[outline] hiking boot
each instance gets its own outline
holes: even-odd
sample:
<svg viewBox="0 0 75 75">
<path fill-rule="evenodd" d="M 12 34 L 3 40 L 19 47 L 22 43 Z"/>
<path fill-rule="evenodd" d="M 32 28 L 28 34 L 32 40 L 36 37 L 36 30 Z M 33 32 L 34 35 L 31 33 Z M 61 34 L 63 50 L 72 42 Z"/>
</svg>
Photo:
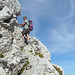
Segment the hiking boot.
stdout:
<svg viewBox="0 0 75 75">
<path fill-rule="evenodd" d="M 29 40 L 28 40 L 25 42 L 27 46 L 28 44 L 29 46 Z"/>
</svg>

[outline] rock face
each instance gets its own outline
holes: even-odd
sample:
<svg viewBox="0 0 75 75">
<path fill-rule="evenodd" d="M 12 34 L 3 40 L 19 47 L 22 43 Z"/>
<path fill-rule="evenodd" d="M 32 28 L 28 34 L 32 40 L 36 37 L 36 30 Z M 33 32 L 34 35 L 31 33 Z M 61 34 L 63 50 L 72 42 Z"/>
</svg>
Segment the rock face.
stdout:
<svg viewBox="0 0 75 75">
<path fill-rule="evenodd" d="M 65 75 L 63 69 L 59 66 L 52 64 L 51 61 L 50 57 L 51 57 L 50 53 L 46 47 L 37 39 L 34 37 L 30 37 L 29 43 L 27 46 L 26 44 L 22 38 L 22 34 L 21 33 L 22 29 L 18 27 L 17 26 L 18 23 L 16 18 L 19 14 L 20 16 L 21 7 L 18 1 L 16 0 L 0 0 L 0 75 L 61 75 Z M 57 71 L 56 66 L 59 70 L 59 71 Z M 58 72 L 60 71 L 61 71 L 61 74 Z"/>
<path fill-rule="evenodd" d="M 19 15 L 20 15 L 21 7 L 18 1 L 16 0 L 0 0 L 0 20 L 4 20 L 9 18 L 10 17 L 15 17 Z"/>
</svg>

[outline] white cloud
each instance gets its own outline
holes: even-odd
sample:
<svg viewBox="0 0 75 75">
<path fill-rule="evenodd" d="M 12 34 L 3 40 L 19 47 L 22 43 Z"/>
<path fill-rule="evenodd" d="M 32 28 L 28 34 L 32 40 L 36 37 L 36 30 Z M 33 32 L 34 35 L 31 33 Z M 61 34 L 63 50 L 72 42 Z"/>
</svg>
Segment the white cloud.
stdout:
<svg viewBox="0 0 75 75">
<path fill-rule="evenodd" d="M 66 52 L 75 51 L 75 27 L 74 29 L 75 25 L 74 27 L 70 27 L 70 25 L 60 25 L 60 26 L 53 30 L 52 31 L 50 34 L 50 41 L 55 42 L 50 46 L 52 46 L 52 50 L 50 51 L 54 52 L 58 52 L 56 53 L 61 52 L 59 53 Z M 71 22 L 70 24 L 72 25 Z"/>
<path fill-rule="evenodd" d="M 75 51 L 75 25 L 74 27 L 75 22 L 74 24 L 72 23 L 73 21 L 72 22 L 74 15 L 75 17 L 74 13 L 75 9 L 74 11 L 74 0 L 69 0 L 71 4 L 69 5 L 70 7 L 70 11 L 68 15 L 69 16 L 65 16 L 61 18 L 57 17 L 59 18 L 57 18 L 58 24 L 57 28 L 52 30 L 50 34 L 50 41 L 54 42 L 53 46 L 52 44 L 51 47 L 52 45 L 52 50 L 51 51 L 53 52 L 62 53 L 66 52 Z M 64 8 L 63 7 L 63 9 L 64 9 Z"/>
<path fill-rule="evenodd" d="M 71 9 L 70 7 L 70 14 L 69 12 L 68 16 L 65 17 L 65 19 L 72 18 L 74 15 L 74 0 L 69 0 L 70 5 Z"/>
</svg>

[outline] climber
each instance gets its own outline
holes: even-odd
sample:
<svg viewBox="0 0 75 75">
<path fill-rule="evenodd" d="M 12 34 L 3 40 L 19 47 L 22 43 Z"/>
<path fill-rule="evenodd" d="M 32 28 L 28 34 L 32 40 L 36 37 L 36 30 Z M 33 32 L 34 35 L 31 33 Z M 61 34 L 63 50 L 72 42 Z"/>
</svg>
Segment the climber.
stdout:
<svg viewBox="0 0 75 75">
<path fill-rule="evenodd" d="M 26 16 L 24 16 L 23 19 L 24 19 L 24 23 L 18 25 L 20 28 L 21 26 L 20 25 L 22 25 L 23 28 L 24 26 L 24 28 L 22 32 L 22 39 L 24 39 L 24 33 L 26 36 L 28 41 L 29 39 L 29 35 L 30 31 L 29 27 L 29 23 Z"/>
</svg>

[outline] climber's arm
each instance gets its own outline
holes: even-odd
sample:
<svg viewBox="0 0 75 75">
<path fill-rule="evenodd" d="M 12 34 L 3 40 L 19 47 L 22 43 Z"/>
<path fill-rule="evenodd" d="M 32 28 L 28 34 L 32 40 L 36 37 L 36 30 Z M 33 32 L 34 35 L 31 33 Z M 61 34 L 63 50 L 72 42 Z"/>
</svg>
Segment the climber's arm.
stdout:
<svg viewBox="0 0 75 75">
<path fill-rule="evenodd" d="M 25 25 L 25 21 L 24 23 L 20 24 L 21 25 Z"/>
<path fill-rule="evenodd" d="M 25 25 L 25 21 L 24 23 L 17 25 L 20 27 L 24 26 Z"/>
</svg>

